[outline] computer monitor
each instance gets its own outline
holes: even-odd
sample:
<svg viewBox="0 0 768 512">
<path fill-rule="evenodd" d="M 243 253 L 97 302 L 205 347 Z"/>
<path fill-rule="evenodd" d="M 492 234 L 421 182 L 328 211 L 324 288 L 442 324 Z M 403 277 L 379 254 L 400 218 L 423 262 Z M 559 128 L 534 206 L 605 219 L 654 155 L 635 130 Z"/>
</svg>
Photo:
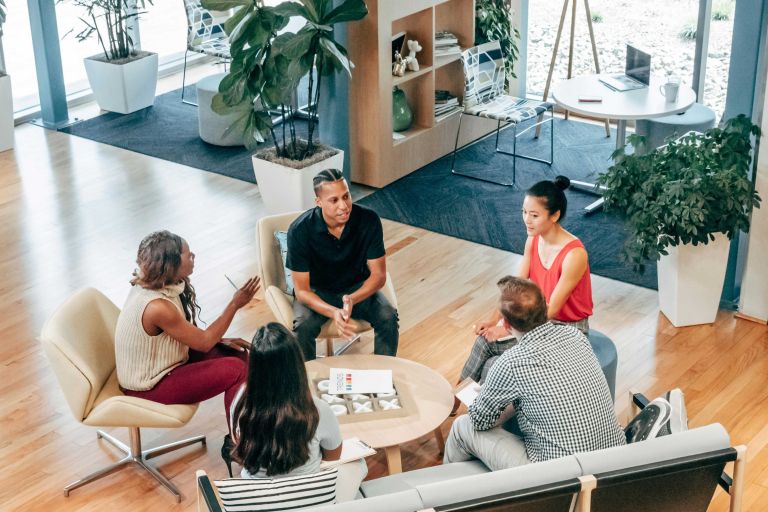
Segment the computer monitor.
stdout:
<svg viewBox="0 0 768 512">
<path fill-rule="evenodd" d="M 646 85 L 649 85 L 650 79 L 650 65 L 651 55 L 627 44 L 626 53 L 625 74 L 630 77 Z"/>
</svg>

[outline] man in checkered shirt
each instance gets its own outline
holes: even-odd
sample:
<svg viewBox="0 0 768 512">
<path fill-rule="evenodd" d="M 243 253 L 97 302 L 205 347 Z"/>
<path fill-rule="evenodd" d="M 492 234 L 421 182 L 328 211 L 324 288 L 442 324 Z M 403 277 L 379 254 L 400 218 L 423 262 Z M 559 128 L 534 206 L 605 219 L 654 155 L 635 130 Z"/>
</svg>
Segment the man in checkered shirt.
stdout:
<svg viewBox="0 0 768 512">
<path fill-rule="evenodd" d="M 586 337 L 575 327 L 553 324 L 547 321 L 547 304 L 538 286 L 529 280 L 508 276 L 497 282 L 501 292 L 500 309 L 508 331 L 520 340 L 518 344 L 505 351 L 493 365 L 479 394 L 469 408 L 469 413 L 455 419 L 445 448 L 444 463 L 463 461 L 478 458 L 492 471 L 625 444 L 625 436 L 617 420 L 608 386 L 599 364 Z M 501 426 L 509 418 L 510 433 Z"/>
</svg>

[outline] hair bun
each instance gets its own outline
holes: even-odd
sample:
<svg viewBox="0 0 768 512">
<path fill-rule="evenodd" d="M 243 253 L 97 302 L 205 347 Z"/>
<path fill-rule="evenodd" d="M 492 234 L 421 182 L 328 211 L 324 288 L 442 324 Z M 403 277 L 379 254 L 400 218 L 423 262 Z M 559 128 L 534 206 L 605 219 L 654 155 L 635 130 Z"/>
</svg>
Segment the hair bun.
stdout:
<svg viewBox="0 0 768 512">
<path fill-rule="evenodd" d="M 570 184 L 571 183 L 569 178 L 565 176 L 559 175 L 558 174 L 553 181 L 556 187 L 561 190 L 565 190 L 569 188 Z"/>
</svg>

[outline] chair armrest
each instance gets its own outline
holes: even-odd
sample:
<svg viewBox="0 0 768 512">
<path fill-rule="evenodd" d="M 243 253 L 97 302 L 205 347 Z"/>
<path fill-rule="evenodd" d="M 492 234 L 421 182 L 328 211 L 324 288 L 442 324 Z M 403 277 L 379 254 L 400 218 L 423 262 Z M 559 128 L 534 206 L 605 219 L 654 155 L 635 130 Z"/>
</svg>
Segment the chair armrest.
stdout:
<svg viewBox="0 0 768 512">
<path fill-rule="evenodd" d="M 197 512 L 223 512 L 223 508 L 214 488 L 206 472 L 202 470 L 196 471 L 197 485 Z"/>
<path fill-rule="evenodd" d="M 289 330 L 293 330 L 293 302 L 291 297 L 277 287 L 273 285 L 266 288 L 265 295 L 265 300 L 272 311 L 278 322 L 285 326 Z"/>
</svg>

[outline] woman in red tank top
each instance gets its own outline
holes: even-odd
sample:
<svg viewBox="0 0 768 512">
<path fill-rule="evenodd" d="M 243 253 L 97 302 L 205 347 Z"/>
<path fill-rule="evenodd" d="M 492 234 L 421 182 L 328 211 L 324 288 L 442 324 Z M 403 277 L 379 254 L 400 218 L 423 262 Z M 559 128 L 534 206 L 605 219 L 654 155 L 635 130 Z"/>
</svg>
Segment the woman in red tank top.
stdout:
<svg viewBox="0 0 768 512">
<path fill-rule="evenodd" d="M 522 214 L 528 237 L 517 276 L 530 279 L 541 288 L 548 305 L 548 316 L 551 321 L 573 325 L 586 334 L 589 328 L 588 319 L 593 309 L 590 274 L 587 253 L 581 241 L 559 225 L 566 215 L 567 201 L 564 191 L 570 184 L 569 178 L 559 176 L 553 181 L 542 181 L 535 184 L 526 192 Z M 478 382 L 482 379 L 482 371 L 486 361 L 518 342 L 509 336 L 501 321 L 501 315 L 497 308 L 487 320 L 474 326 L 477 337 L 471 353 L 461 373 L 461 380 L 469 377 Z"/>
</svg>

